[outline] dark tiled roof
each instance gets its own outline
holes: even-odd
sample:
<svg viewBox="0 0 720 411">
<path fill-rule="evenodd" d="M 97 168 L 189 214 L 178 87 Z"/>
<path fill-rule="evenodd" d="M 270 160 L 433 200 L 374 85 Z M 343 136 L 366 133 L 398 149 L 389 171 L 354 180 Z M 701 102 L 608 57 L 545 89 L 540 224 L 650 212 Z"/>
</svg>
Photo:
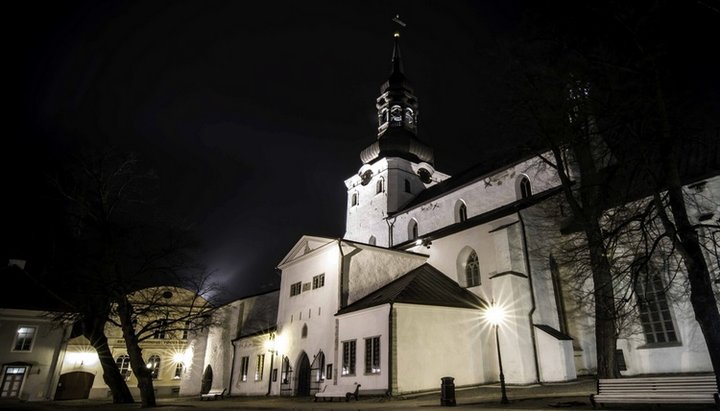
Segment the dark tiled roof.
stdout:
<svg viewBox="0 0 720 411">
<path fill-rule="evenodd" d="M 484 307 L 488 304 L 479 297 L 462 287 L 431 265 L 426 263 L 348 306 L 340 310 L 336 315 L 343 314 L 389 303 L 402 303 L 451 307 L 475 309 Z"/>
</svg>

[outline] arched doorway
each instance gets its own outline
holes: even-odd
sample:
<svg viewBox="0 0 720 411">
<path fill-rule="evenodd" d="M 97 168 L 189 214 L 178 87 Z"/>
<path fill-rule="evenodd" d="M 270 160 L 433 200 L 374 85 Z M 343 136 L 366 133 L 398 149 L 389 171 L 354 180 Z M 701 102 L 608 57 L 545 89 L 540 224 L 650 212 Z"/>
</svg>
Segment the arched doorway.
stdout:
<svg viewBox="0 0 720 411">
<path fill-rule="evenodd" d="M 87 399 L 94 380 L 94 374 L 86 372 L 77 371 L 67 373 L 60 376 L 55 396 L 55 400 L 64 400 Z"/>
<path fill-rule="evenodd" d="M 310 394 L 311 372 L 311 368 L 308 356 L 305 352 L 303 352 L 298 362 L 297 368 L 297 383 L 296 396 L 309 396 Z"/>
</svg>

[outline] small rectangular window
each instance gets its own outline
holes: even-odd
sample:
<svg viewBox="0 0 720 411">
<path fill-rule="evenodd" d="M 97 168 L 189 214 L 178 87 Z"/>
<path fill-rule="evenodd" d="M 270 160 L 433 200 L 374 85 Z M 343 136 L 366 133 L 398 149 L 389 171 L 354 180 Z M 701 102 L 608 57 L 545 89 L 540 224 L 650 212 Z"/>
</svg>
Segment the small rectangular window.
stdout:
<svg viewBox="0 0 720 411">
<path fill-rule="evenodd" d="M 26 326 L 21 326 L 17 329 L 13 351 L 31 351 L 32 349 L 34 338 L 36 334 L 36 327 Z"/>
<path fill-rule="evenodd" d="M 332 376 L 333 370 L 333 364 L 327 364 L 326 369 L 325 379 L 331 379 L 334 377 Z"/>
<path fill-rule="evenodd" d="M 343 376 L 348 375 L 355 375 L 356 357 L 356 340 L 352 340 L 343 342 L 343 353 L 342 374 Z"/>
<path fill-rule="evenodd" d="M 246 383 L 248 375 L 249 357 L 247 356 L 243 356 L 241 362 L 241 381 Z"/>
<path fill-rule="evenodd" d="M 301 282 L 297 282 L 293 284 L 292 284 L 290 288 L 290 294 L 291 298 L 293 296 L 299 295 L 301 292 L 302 283 Z"/>
<path fill-rule="evenodd" d="M 365 339 L 365 374 L 375 374 L 380 373 L 380 336 Z"/>
<path fill-rule="evenodd" d="M 313 277 L 312 286 L 313 289 L 316 289 L 324 286 L 324 274 L 320 274 Z"/>
<path fill-rule="evenodd" d="M 262 380 L 263 376 L 264 368 L 264 360 L 265 356 L 264 354 L 261 354 L 257 355 L 257 360 L 255 376 L 255 381 L 259 381 Z"/>
</svg>

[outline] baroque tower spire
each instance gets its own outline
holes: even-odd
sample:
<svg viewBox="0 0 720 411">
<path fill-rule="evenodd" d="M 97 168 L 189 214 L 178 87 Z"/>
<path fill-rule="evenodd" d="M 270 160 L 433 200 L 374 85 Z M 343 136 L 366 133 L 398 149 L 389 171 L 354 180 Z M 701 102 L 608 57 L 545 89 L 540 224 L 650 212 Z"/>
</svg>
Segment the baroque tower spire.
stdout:
<svg viewBox="0 0 720 411">
<path fill-rule="evenodd" d="M 432 149 L 418 139 L 418 102 L 410 83 L 404 73 L 404 68 L 400 48 L 400 34 L 398 30 L 394 34 L 394 41 L 390 75 L 380 88 L 381 93 L 376 102 L 378 121 L 378 131 L 377 140 L 362 151 L 360 157 L 365 165 L 383 157 L 399 157 L 412 161 L 433 164 L 434 158 Z"/>
</svg>

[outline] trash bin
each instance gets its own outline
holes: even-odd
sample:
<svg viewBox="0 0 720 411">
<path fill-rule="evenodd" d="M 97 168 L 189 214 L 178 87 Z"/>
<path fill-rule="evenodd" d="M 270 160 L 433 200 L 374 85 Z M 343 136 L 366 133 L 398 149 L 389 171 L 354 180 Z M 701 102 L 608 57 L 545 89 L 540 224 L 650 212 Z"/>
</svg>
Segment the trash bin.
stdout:
<svg viewBox="0 0 720 411">
<path fill-rule="evenodd" d="M 454 377 L 442 377 L 441 392 L 441 406 L 456 406 L 455 394 Z"/>
</svg>

